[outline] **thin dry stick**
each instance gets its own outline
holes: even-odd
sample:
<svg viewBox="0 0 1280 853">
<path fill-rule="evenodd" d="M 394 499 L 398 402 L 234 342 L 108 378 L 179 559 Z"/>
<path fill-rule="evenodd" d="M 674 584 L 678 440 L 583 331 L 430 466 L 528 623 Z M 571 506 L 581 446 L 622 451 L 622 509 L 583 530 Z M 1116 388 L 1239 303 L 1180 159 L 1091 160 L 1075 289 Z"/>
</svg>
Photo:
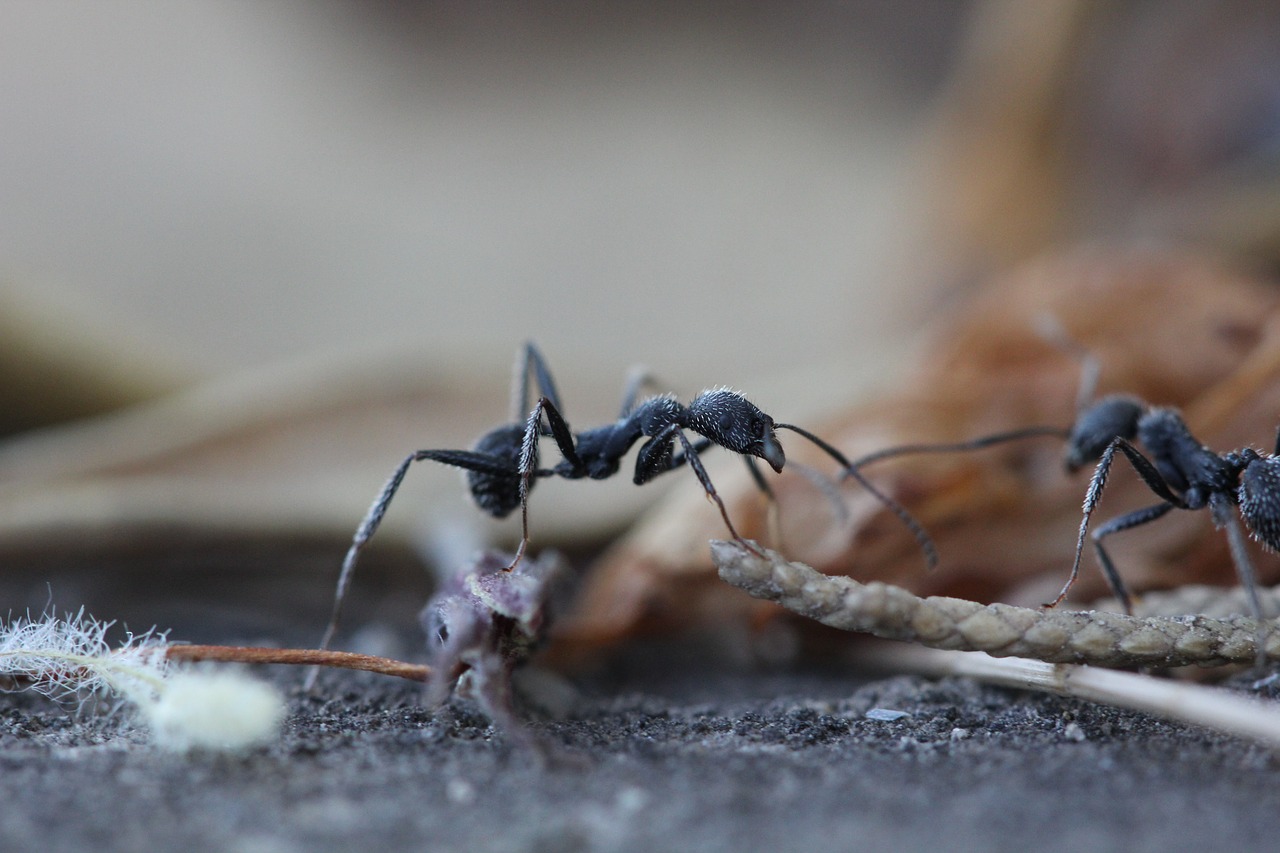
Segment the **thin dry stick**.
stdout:
<svg viewBox="0 0 1280 853">
<path fill-rule="evenodd" d="M 382 657 L 346 652 L 316 649 L 288 649 L 210 645 L 174 645 L 167 648 L 166 655 L 169 660 L 234 662 L 253 664 L 313 665 L 362 670 L 426 683 L 431 673 L 430 667 Z"/>
<path fill-rule="evenodd" d="M 954 675 L 971 677 L 1008 687 L 1038 690 L 1141 711 L 1165 718 L 1207 727 L 1222 732 L 1256 740 L 1273 747 L 1280 747 L 1280 714 L 1275 704 L 1232 693 L 1223 689 L 1126 672 L 1066 664 L 1053 664 L 1016 658 L 998 659 L 978 652 L 952 652 L 908 646 L 900 646 L 884 651 L 890 665 L 934 676 Z"/>
<path fill-rule="evenodd" d="M 713 541 L 710 548 L 722 579 L 758 598 L 774 601 L 791 611 L 836 628 L 911 642 L 937 649 L 985 652 L 996 657 L 1024 657 L 1051 663 L 1073 663 L 1112 667 L 1208 665 L 1257 662 L 1257 637 L 1265 636 L 1264 658 L 1280 661 L 1280 633 L 1273 619 L 1260 626 L 1255 619 L 1241 615 L 1217 618 L 1200 615 L 1139 617 L 1100 611 L 1087 612 L 1023 608 L 1001 604 L 984 605 L 967 600 L 936 596 L 922 598 L 902 588 L 878 582 L 863 584 L 843 576 L 826 576 L 801 563 L 789 562 L 770 550 L 763 559 L 734 542 Z"/>
</svg>

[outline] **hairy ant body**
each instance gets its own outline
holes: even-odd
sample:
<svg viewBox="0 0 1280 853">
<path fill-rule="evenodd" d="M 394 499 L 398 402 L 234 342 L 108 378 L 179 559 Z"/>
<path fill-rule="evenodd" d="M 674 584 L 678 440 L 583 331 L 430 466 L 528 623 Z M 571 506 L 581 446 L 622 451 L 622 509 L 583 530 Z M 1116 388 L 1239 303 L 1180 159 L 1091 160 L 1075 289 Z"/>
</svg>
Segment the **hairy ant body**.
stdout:
<svg viewBox="0 0 1280 853">
<path fill-rule="evenodd" d="M 852 472 L 877 460 L 910 453 L 965 451 L 1035 436 L 1055 435 L 1065 439 L 1064 464 L 1069 473 L 1096 462 L 1085 497 L 1072 568 L 1059 594 L 1044 606 L 1053 608 L 1064 600 L 1077 580 L 1086 539 L 1090 539 L 1103 574 L 1126 613 L 1132 613 L 1132 598 L 1103 543 L 1105 537 L 1160 519 L 1173 509 L 1196 510 L 1208 508 L 1215 526 L 1225 530 L 1235 567 L 1256 619 L 1264 618 L 1255 573 L 1240 520 L 1255 539 L 1273 551 L 1280 550 L 1280 433 L 1273 453 L 1267 454 L 1248 448 L 1217 454 L 1195 438 L 1179 413 L 1174 408 L 1151 406 L 1134 396 L 1115 394 L 1091 402 L 1098 372 L 1094 358 L 1072 346 L 1084 365 L 1075 421 L 1069 428 L 1030 427 L 951 444 L 906 445 L 869 454 L 851 463 Z M 1089 532 L 1090 520 L 1100 500 L 1117 452 L 1130 463 L 1145 485 L 1160 499 L 1159 503 L 1118 516 Z M 937 561 L 937 551 L 921 524 L 899 507 L 893 510 L 905 521 L 921 545 L 931 568 Z"/>
<path fill-rule="evenodd" d="M 1132 601 L 1101 541 L 1109 535 L 1155 521 L 1173 509 L 1196 510 L 1208 508 L 1215 527 L 1225 530 L 1235 567 L 1256 619 L 1264 618 L 1254 568 L 1247 551 L 1241 520 L 1254 538 L 1273 551 L 1280 549 L 1280 434 L 1276 450 L 1268 455 L 1248 447 L 1219 455 L 1196 439 L 1177 410 L 1169 407 L 1153 407 L 1125 394 L 1103 398 L 1079 416 L 1067 442 L 1066 465 L 1071 472 L 1092 461 L 1098 461 L 1086 492 L 1074 563 L 1066 584 L 1051 605 L 1061 603 L 1076 580 L 1091 516 L 1101 497 L 1115 454 L 1121 453 L 1160 502 L 1114 518 L 1094 530 L 1091 536 L 1098 562 L 1126 612 L 1132 612 Z"/>
<path fill-rule="evenodd" d="M 715 502 L 732 537 L 754 552 L 759 549 L 738 534 L 699 456 L 715 445 L 743 456 L 757 486 L 769 497 L 773 496 L 755 460 L 763 460 L 778 474 L 784 469 L 785 454 L 776 433 L 783 428 L 800 434 L 831 455 L 842 468 L 850 467 L 847 458 L 828 443 L 796 425 L 776 422 L 739 393 L 723 387 L 704 391 L 684 406 L 670 393 L 639 399 L 640 391 L 649 381 L 647 374 L 635 372 L 625 388 L 619 416 L 613 423 L 577 432 L 570 430 L 554 381 L 538 348 L 527 342 L 520 355 L 513 385 L 513 422 L 497 427 L 480 438 L 471 450 L 419 450 L 407 456 L 393 472 L 359 526 L 342 564 L 332 616 L 320 647 L 327 647 L 335 631 L 341 606 L 361 550 L 377 530 L 411 464 L 427 459 L 463 469 L 471 496 L 480 509 L 499 519 L 521 510 L 522 536 L 514 557 L 504 571 L 511 571 L 522 559 L 529 542 L 528 497 L 539 478 L 606 479 L 619 472 L 622 458 L 640 441 L 632 482 L 640 485 L 688 463 L 708 497 Z M 539 467 L 539 442 L 543 437 L 552 439 L 562 459 L 551 468 Z M 538 397 L 530 406 L 530 374 L 537 384 Z M 701 437 L 692 441 L 686 431 Z"/>
</svg>

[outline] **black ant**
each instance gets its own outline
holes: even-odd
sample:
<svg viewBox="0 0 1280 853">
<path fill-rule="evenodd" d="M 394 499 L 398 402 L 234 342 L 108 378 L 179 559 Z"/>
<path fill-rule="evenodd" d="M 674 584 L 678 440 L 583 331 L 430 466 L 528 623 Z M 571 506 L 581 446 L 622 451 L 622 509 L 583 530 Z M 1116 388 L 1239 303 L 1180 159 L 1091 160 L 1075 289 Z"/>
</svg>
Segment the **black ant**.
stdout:
<svg viewBox="0 0 1280 853">
<path fill-rule="evenodd" d="M 1074 562 L 1066 584 L 1051 606 L 1063 601 L 1076 579 L 1090 518 L 1100 499 L 1115 454 L 1119 450 L 1160 502 L 1114 518 L 1093 531 L 1091 538 L 1101 567 L 1126 612 L 1132 613 L 1132 602 L 1102 542 L 1106 536 L 1157 520 L 1173 509 L 1196 510 L 1208 508 L 1215 527 L 1225 530 L 1236 570 L 1256 619 L 1264 618 L 1255 574 L 1239 519 L 1253 536 L 1270 550 L 1280 550 L 1280 436 L 1275 451 L 1268 455 L 1248 447 L 1218 455 L 1195 438 L 1176 408 L 1154 407 L 1127 395 L 1113 395 L 1102 399 L 1078 418 L 1069 438 L 1066 461 L 1069 472 L 1097 459 L 1097 465 L 1087 489 Z M 1139 450 L 1134 441 L 1146 448 L 1147 456 Z"/>
<path fill-rule="evenodd" d="M 528 497 L 538 480 L 547 477 L 606 479 L 617 473 L 629 449 L 641 440 L 632 480 L 638 486 L 688 463 L 709 499 L 715 502 L 732 537 L 756 554 L 760 548 L 738 534 L 699 456 L 714 445 L 742 455 L 757 486 L 771 499 L 773 495 L 755 461 L 760 458 L 779 474 L 787 461 L 776 430 L 792 430 L 817 445 L 847 470 L 850 462 L 838 450 L 800 426 L 776 422 L 738 392 L 722 387 L 701 392 L 685 407 L 670 393 L 639 399 L 641 389 L 651 381 L 645 373 L 635 373 L 627 384 L 618 418 L 613 423 L 573 433 L 565 418 L 557 389 L 540 351 L 528 342 L 519 356 L 513 388 L 513 422 L 497 427 L 480 438 L 471 450 L 419 450 L 407 456 L 393 472 L 359 526 L 343 562 L 332 616 L 320 646 L 326 648 L 335 633 L 340 609 L 361 550 L 376 531 L 411 464 L 428 459 L 463 469 L 473 500 L 484 512 L 501 519 L 520 509 L 523 535 L 513 558 L 503 571 L 511 571 L 521 562 L 529 542 Z M 553 468 L 539 468 L 539 441 L 551 437 L 562 458 Z M 530 373 L 538 385 L 538 398 L 530 407 Z M 702 437 L 692 442 L 685 431 Z"/>
<path fill-rule="evenodd" d="M 1273 453 L 1267 454 L 1248 448 L 1219 455 L 1196 439 L 1177 410 L 1169 407 L 1155 407 L 1131 395 L 1113 394 L 1091 402 L 1098 372 L 1096 359 L 1074 346 L 1075 353 L 1082 358 L 1084 371 L 1077 403 L 1077 417 L 1070 428 L 1030 427 L 951 444 L 918 444 L 886 449 L 860 458 L 850 465 L 853 472 L 871 462 L 908 453 L 966 451 L 1029 437 L 1055 435 L 1065 439 L 1064 467 L 1071 473 L 1091 462 L 1097 463 L 1087 490 L 1071 572 L 1058 595 L 1044 606 L 1055 607 L 1065 599 L 1077 579 L 1086 538 L 1090 538 L 1104 576 L 1126 613 L 1133 613 L 1133 600 L 1102 542 L 1107 536 L 1155 521 L 1174 509 L 1193 510 L 1208 508 L 1215 526 L 1226 531 L 1231 555 L 1255 619 L 1264 619 L 1255 572 L 1247 550 L 1244 532 L 1233 510 L 1237 507 L 1246 529 L 1269 549 L 1280 550 L 1280 433 Z M 1161 502 L 1111 519 L 1089 535 L 1090 519 L 1101 498 L 1116 453 L 1122 455 Z M 930 568 L 937 563 L 937 551 L 921 524 L 898 506 L 894 511 L 903 519 L 921 544 Z"/>
</svg>

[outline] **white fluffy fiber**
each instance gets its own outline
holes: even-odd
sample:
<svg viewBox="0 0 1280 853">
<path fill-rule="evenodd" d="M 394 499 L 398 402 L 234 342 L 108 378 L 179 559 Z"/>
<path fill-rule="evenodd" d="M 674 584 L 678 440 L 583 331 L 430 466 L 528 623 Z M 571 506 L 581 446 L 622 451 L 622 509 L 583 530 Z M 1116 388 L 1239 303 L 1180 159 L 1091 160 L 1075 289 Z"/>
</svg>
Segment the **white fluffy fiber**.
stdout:
<svg viewBox="0 0 1280 853">
<path fill-rule="evenodd" d="M 64 619 L 50 611 L 37 618 L 19 617 L 0 625 L 0 674 L 18 678 L 25 686 L 57 700 L 87 699 L 94 694 L 115 694 L 135 705 L 159 746 L 171 749 L 241 750 L 270 740 L 277 732 L 284 717 L 284 699 L 276 688 L 236 671 L 177 667 L 166 658 L 166 637 L 154 631 L 130 636 L 115 650 L 104 639 L 112 623 L 99 621 L 81 611 Z"/>
</svg>

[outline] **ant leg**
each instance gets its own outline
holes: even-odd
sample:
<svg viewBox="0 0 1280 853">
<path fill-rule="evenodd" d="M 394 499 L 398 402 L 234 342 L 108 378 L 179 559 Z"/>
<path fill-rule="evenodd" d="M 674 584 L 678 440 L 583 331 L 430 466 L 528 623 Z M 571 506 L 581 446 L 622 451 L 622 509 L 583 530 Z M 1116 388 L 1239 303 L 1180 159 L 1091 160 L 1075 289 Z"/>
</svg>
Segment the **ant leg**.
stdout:
<svg viewBox="0 0 1280 853">
<path fill-rule="evenodd" d="M 782 547 L 780 534 L 781 526 L 779 515 L 779 507 L 774 492 L 764 477 L 754 457 L 744 454 L 743 459 L 755 484 L 765 497 L 767 503 L 766 526 L 766 536 L 771 546 L 778 549 Z"/>
<path fill-rule="evenodd" d="M 542 396 L 529 415 L 529 421 L 535 423 L 538 434 L 549 434 L 554 440 L 560 453 L 576 469 L 584 466 L 578 454 L 572 433 L 556 402 L 550 396 Z M 549 432 L 543 432 L 538 421 L 541 414 L 546 416 Z M 530 432 L 526 426 L 526 442 Z"/>
<path fill-rule="evenodd" d="M 672 454 L 665 466 L 652 471 L 650 475 L 646 477 L 646 481 L 659 473 L 677 469 L 686 463 L 686 452 L 682 451 Z M 708 439 L 701 439 L 693 444 L 694 454 L 697 455 L 712 447 L 715 443 Z M 642 451 L 651 444 L 656 447 L 661 445 L 650 442 L 642 446 Z M 652 463 L 648 466 L 652 469 Z"/>
<path fill-rule="evenodd" d="M 1098 358 L 1087 348 L 1071 337 L 1057 316 L 1047 312 L 1036 318 L 1037 332 L 1044 340 L 1077 359 L 1081 366 L 1081 374 L 1080 383 L 1077 390 L 1076 411 L 1081 412 L 1088 408 L 1093 401 L 1101 371 L 1101 364 Z"/>
<path fill-rule="evenodd" d="M 528 500 L 532 479 L 540 474 L 538 467 L 538 441 L 542 434 L 542 421 L 545 414 L 551 435 L 564 458 L 576 469 L 584 466 L 577 453 L 572 434 L 567 423 L 550 397 L 542 396 L 529 413 L 521 444 L 518 472 L 520 478 L 519 495 L 522 529 L 522 536 L 513 560 L 503 571 L 512 571 L 522 559 L 529 543 Z M 536 350 L 529 344 L 536 365 L 542 365 Z"/>
<path fill-rule="evenodd" d="M 632 413 L 639 398 L 640 393 L 645 387 L 656 388 L 656 382 L 653 376 L 645 367 L 635 367 L 630 371 L 625 385 L 618 419 L 625 419 Z"/>
<path fill-rule="evenodd" d="M 470 470 L 499 475 L 511 475 L 510 463 L 500 457 L 470 451 L 438 450 L 421 450 L 407 456 L 393 472 L 371 505 L 355 534 L 343 561 L 337 586 L 331 617 L 319 646 L 321 650 L 328 647 L 337 629 L 342 609 L 360 553 L 379 527 L 391 502 L 402 483 L 410 466 L 417 461 L 430 460 Z M 308 678 L 308 688 L 314 683 L 316 669 Z"/>
<path fill-rule="evenodd" d="M 672 458 L 672 462 L 678 457 L 681 461 L 652 471 L 652 462 L 647 470 L 648 476 L 637 482 L 644 482 L 660 471 L 670 470 L 685 461 L 690 465 L 708 497 L 715 502 L 732 537 L 745 548 L 760 557 L 766 556 L 759 548 L 741 536 L 733 525 L 723 501 L 717 493 L 699 456 L 699 450 L 688 438 L 677 424 L 672 424 L 661 431 L 642 447 L 642 453 L 648 448 L 657 448 L 678 439 L 684 452 L 681 456 Z M 643 460 L 638 459 L 638 473 Z"/>
<path fill-rule="evenodd" d="M 1072 567 L 1068 579 L 1055 599 L 1043 606 L 1049 608 L 1055 607 L 1063 601 L 1078 578 L 1079 570 L 1086 536 L 1091 515 L 1101 495 L 1114 457 L 1117 443 L 1122 440 L 1118 439 L 1107 446 L 1100 459 L 1091 478 L 1084 502 L 1083 516 L 1079 529 L 1077 543 Z"/>
<path fill-rule="evenodd" d="M 787 470 L 793 471 L 806 479 L 827 498 L 833 508 L 835 519 L 842 524 L 849 521 L 848 507 L 839 491 L 837 483 L 817 470 L 801 463 L 789 460 L 787 464 Z M 779 503 L 774 492 L 766 480 L 755 457 L 743 455 L 743 458 L 758 489 L 764 494 L 767 501 L 767 519 L 769 540 L 775 549 L 781 549 L 783 545 Z"/>
<path fill-rule="evenodd" d="M 1107 536 L 1157 520 L 1174 508 L 1173 504 L 1165 502 L 1112 519 L 1094 531 L 1091 536 L 1097 558 L 1109 586 L 1127 615 L 1133 615 L 1132 598 L 1121 578 L 1113 562 L 1100 541 Z"/>
<path fill-rule="evenodd" d="M 683 450 L 673 453 L 671 446 L 676 425 L 668 425 L 658 434 L 642 444 L 637 455 L 633 482 L 637 485 L 643 485 L 659 475 L 680 468 L 687 462 L 690 455 L 696 456 L 715 445 L 710 439 L 701 439 L 692 445 L 692 454 L 688 454 Z"/>
<path fill-rule="evenodd" d="M 776 503 L 774 492 L 764 478 L 754 457 L 743 455 L 743 458 L 753 480 L 756 485 L 770 503 Z"/>
<path fill-rule="evenodd" d="M 1226 494 L 1217 491 L 1210 498 L 1210 510 L 1215 525 L 1226 530 L 1229 546 L 1239 579 L 1248 599 L 1250 608 L 1258 626 L 1255 637 L 1255 666 L 1261 669 L 1267 662 L 1267 642 L 1268 630 L 1259 594 L 1256 573 L 1248 553 L 1244 533 L 1233 510 L 1233 506 Z"/>
<path fill-rule="evenodd" d="M 542 413 L 545 408 L 546 397 L 541 397 L 528 416 L 522 439 L 518 466 L 519 478 L 519 502 L 521 514 L 522 535 L 513 559 L 502 571 L 510 572 L 519 564 L 526 550 L 529 540 L 528 511 L 528 499 L 533 473 L 537 469 L 538 457 L 538 443 L 541 432 Z"/>
<path fill-rule="evenodd" d="M 1091 478 L 1083 504 L 1083 515 L 1078 534 L 1077 544 L 1070 574 L 1067 581 L 1055 599 L 1045 604 L 1046 609 L 1055 607 L 1063 601 L 1078 578 L 1082 555 L 1091 517 L 1101 497 L 1116 451 L 1120 451 L 1149 488 L 1173 508 L 1185 509 L 1189 508 L 1183 499 L 1170 489 L 1151 462 L 1126 439 L 1117 437 L 1107 447 L 1100 459 Z"/>
<path fill-rule="evenodd" d="M 531 367 L 535 376 L 540 395 L 550 400 L 558 410 L 562 408 L 559 395 L 550 371 L 540 351 L 533 342 L 528 341 L 517 358 L 512 388 L 512 411 L 511 420 L 516 423 L 530 411 L 530 388 L 529 381 Z"/>
<path fill-rule="evenodd" d="M 1248 553 L 1245 536 L 1234 512 L 1230 498 L 1223 492 L 1214 492 L 1209 499 L 1211 515 L 1215 525 L 1226 530 L 1229 546 L 1238 576 L 1247 596 L 1252 614 L 1261 626 L 1265 616 L 1259 595 L 1256 573 Z M 1260 644 L 1259 649 L 1260 663 L 1265 658 L 1265 650 Z"/>
</svg>

